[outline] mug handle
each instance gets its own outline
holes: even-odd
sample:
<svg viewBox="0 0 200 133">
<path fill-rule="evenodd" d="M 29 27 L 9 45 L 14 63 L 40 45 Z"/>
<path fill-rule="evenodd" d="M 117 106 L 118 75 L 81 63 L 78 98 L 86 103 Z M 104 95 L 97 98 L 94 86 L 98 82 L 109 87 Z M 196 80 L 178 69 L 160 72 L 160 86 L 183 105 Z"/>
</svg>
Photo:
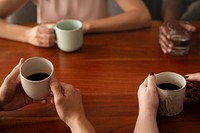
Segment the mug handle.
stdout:
<svg viewBox="0 0 200 133">
<path fill-rule="evenodd" d="M 55 33 L 55 29 L 56 25 L 55 24 L 53 25 L 48 26 L 48 29 L 54 30 Z M 57 40 L 55 40 L 56 45 L 57 44 Z"/>
</svg>

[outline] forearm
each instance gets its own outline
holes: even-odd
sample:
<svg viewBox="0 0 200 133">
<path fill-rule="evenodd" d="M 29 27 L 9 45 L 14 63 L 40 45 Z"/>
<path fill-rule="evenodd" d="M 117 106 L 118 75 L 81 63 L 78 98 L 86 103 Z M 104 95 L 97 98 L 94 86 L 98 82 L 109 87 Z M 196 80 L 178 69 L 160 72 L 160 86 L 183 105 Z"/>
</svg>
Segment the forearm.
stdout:
<svg viewBox="0 0 200 133">
<path fill-rule="evenodd" d="M 165 22 L 169 20 L 179 19 L 182 15 L 186 9 L 186 3 L 185 5 L 186 1 L 184 0 L 163 0 L 163 19 Z"/>
<path fill-rule="evenodd" d="M 95 133 L 95 129 L 94 128 L 91 124 L 87 119 L 85 116 L 81 117 L 80 117 L 72 122 L 68 123 L 70 122 L 66 123 L 70 128 L 72 132 L 73 133 Z"/>
<path fill-rule="evenodd" d="M 3 38 L 12 40 L 24 42 L 28 42 L 27 37 L 28 34 L 27 33 L 30 28 L 25 26 L 16 25 L 14 24 L 10 24 L 5 21 L 1 19 L 0 20 L 0 28 L 1 26 L 0 33 L 0 37 Z"/>
<path fill-rule="evenodd" d="M 142 15 L 138 13 L 136 12 L 138 11 L 129 11 L 131 12 L 124 13 L 114 16 L 106 18 L 94 20 L 87 21 L 85 22 L 87 29 L 86 33 L 97 32 L 105 32 L 120 31 L 134 29 L 138 29 L 146 27 L 149 27 L 151 24 L 151 18 L 149 13 L 146 13 Z"/>
<path fill-rule="evenodd" d="M 134 131 L 134 133 L 148 133 L 146 132 L 151 133 L 159 133 L 159 131 L 157 125 L 156 118 L 156 114 L 148 111 L 143 111 L 145 112 L 140 112 L 137 119 L 136 125 Z"/>
</svg>

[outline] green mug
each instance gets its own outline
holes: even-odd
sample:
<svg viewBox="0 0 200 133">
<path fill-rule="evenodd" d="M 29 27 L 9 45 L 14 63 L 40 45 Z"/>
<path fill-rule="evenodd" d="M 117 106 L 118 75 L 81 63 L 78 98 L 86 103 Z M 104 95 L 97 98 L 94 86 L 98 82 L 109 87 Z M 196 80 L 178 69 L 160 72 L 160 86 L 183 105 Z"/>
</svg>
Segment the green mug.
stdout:
<svg viewBox="0 0 200 133">
<path fill-rule="evenodd" d="M 70 20 L 64 20 L 56 24 L 53 28 L 56 34 L 57 42 L 58 48 L 65 52 L 72 52 L 77 50 L 81 48 L 83 44 L 83 37 L 82 24 L 83 23 L 78 20 L 68 19 Z"/>
</svg>

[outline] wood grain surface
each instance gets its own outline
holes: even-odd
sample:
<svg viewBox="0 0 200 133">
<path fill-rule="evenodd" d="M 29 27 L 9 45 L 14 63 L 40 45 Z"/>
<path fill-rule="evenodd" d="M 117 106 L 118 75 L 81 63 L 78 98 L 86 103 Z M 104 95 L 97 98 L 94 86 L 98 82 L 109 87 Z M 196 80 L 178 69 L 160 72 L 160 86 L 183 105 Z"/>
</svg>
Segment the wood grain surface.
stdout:
<svg viewBox="0 0 200 133">
<path fill-rule="evenodd" d="M 2 83 L 6 76 L 18 62 L 21 57 L 26 59 L 30 57 L 37 56 L 44 57 L 50 60 L 54 64 L 56 77 L 61 81 L 71 84 L 80 89 L 82 93 L 85 111 L 88 118 L 95 128 L 98 133 L 132 133 L 134 128 L 138 112 L 137 90 L 139 86 L 150 72 L 159 73 L 159 72 L 168 71 L 176 72 L 183 75 L 200 71 L 200 36 L 199 32 L 192 34 L 191 47 L 189 55 L 182 57 L 171 56 L 163 54 L 158 43 L 158 33 L 161 22 L 154 21 L 151 28 L 139 30 L 111 33 L 94 34 L 84 35 L 84 43 L 82 48 L 76 52 L 68 53 L 63 52 L 55 46 L 51 48 L 39 48 L 28 44 L 2 39 L 0 39 L 0 82 Z M 32 104 L 18 110 L 6 112 L 0 112 L 0 132 L 5 133 L 18 133 L 16 132 L 25 133 L 47 133 L 53 133 L 57 132 L 62 133 L 70 132 L 69 128 L 60 120 L 53 105 L 49 101 L 46 105 L 36 104 Z M 169 117 L 158 116 L 158 125 L 161 133 L 196 133 L 200 132 L 200 104 L 199 101 L 190 103 L 185 104 L 183 112 L 177 116 Z M 200 22 L 195 22 L 195 26 L 200 26 Z"/>
</svg>

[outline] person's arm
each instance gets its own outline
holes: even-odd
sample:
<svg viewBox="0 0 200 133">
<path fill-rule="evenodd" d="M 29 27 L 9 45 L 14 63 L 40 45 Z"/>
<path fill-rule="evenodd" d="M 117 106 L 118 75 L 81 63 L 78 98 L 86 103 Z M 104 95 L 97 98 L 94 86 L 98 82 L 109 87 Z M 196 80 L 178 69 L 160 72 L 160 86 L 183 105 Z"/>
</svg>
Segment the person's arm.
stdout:
<svg viewBox="0 0 200 133">
<path fill-rule="evenodd" d="M 31 44 L 35 46 L 42 47 L 49 47 L 55 44 L 55 35 L 53 31 L 54 30 L 48 29 L 48 24 L 44 25 L 40 25 L 33 27 L 24 26 L 20 25 L 14 24 L 9 23 L 5 20 L 7 16 L 8 16 L 14 12 L 18 9 L 25 4 L 26 4 L 27 0 L 0 0 L 0 28 L 1 26 L 0 33 L 0 38 L 3 38 L 11 40 L 18 41 Z"/>
<path fill-rule="evenodd" d="M 0 28 L 1 26 L 0 33 L 0 37 L 3 38 L 11 40 L 18 41 L 26 43 L 28 42 L 27 38 L 28 40 L 27 36 L 28 30 L 31 28 L 24 26 L 22 26 L 14 24 L 7 23 L 5 20 L 1 19 L 0 20 Z"/>
<path fill-rule="evenodd" d="M 163 18 L 164 22 L 168 21 L 169 20 L 176 20 L 180 19 L 180 18 L 183 14 L 185 10 L 186 12 L 186 0 L 163 0 Z"/>
<path fill-rule="evenodd" d="M 167 27 L 167 23 L 171 21 L 179 20 L 181 16 L 182 16 L 185 11 L 187 7 L 187 3 L 186 0 L 163 0 L 163 24 L 160 26 L 159 31 L 159 43 L 163 52 L 163 53 L 167 54 L 171 52 L 174 44 L 173 43 L 171 39 L 171 36 Z M 186 23 L 182 25 L 188 32 L 195 32 L 197 28 L 194 26 L 188 23 Z"/>
<path fill-rule="evenodd" d="M 0 0 L 0 28 L 1 26 L 0 33 L 0 37 L 3 38 L 19 41 L 24 42 L 26 42 L 26 33 L 27 27 L 17 25 L 8 23 L 5 21 L 6 17 L 13 13 L 14 12 L 26 3 L 26 0 L 16 0 Z"/>
<path fill-rule="evenodd" d="M 156 80 L 154 75 L 152 72 L 152 74 L 148 76 L 140 86 L 138 92 L 139 110 L 139 114 L 136 123 L 134 131 L 134 133 L 159 133 L 159 131 L 157 125 L 156 119 L 158 106 L 159 104 L 158 91 L 157 93 Z"/>
<path fill-rule="evenodd" d="M 188 74 L 184 77 L 188 77 L 186 79 L 189 81 L 195 81 L 200 82 L 200 73 L 195 73 L 193 74 Z"/>
<path fill-rule="evenodd" d="M 65 83 L 60 82 L 53 77 L 50 82 L 50 86 L 53 94 L 53 101 L 55 105 L 57 112 L 61 120 L 67 124 L 70 128 L 72 132 L 73 133 L 95 133 L 95 131 L 93 127 L 89 121 L 87 119 L 85 115 L 84 109 L 83 107 L 81 94 L 79 89 L 74 88 L 73 86 Z"/>
<path fill-rule="evenodd" d="M 151 25 L 151 16 L 147 8 L 143 2 L 142 0 L 115 0 L 124 11 L 124 13 L 106 18 L 99 19 L 86 21 L 84 23 L 84 29 L 86 33 L 97 32 L 107 32 L 118 31 L 134 29 L 138 29 L 148 27 Z"/>
<path fill-rule="evenodd" d="M 136 126 L 134 132 L 135 133 L 159 133 L 156 120 L 156 115 L 150 111 L 149 110 L 145 110 L 147 111 L 139 112 L 139 117 L 138 115 Z"/>
<path fill-rule="evenodd" d="M 2 84 L 0 87 L 0 111 L 9 111 L 18 109 L 23 107 L 29 104 L 36 102 L 40 102 L 42 103 L 47 101 L 36 101 L 29 97 L 24 91 L 21 85 L 20 79 L 19 78 L 20 68 L 22 64 L 24 61 L 23 57 L 19 62 L 8 75 L 7 75 Z"/>
<path fill-rule="evenodd" d="M 67 123 L 65 122 L 70 128 L 72 132 L 73 133 L 95 133 L 95 130 L 91 124 L 87 119 L 85 116 L 81 116 L 83 117 L 80 117 L 72 121 L 74 122 L 70 123 Z"/>
</svg>

